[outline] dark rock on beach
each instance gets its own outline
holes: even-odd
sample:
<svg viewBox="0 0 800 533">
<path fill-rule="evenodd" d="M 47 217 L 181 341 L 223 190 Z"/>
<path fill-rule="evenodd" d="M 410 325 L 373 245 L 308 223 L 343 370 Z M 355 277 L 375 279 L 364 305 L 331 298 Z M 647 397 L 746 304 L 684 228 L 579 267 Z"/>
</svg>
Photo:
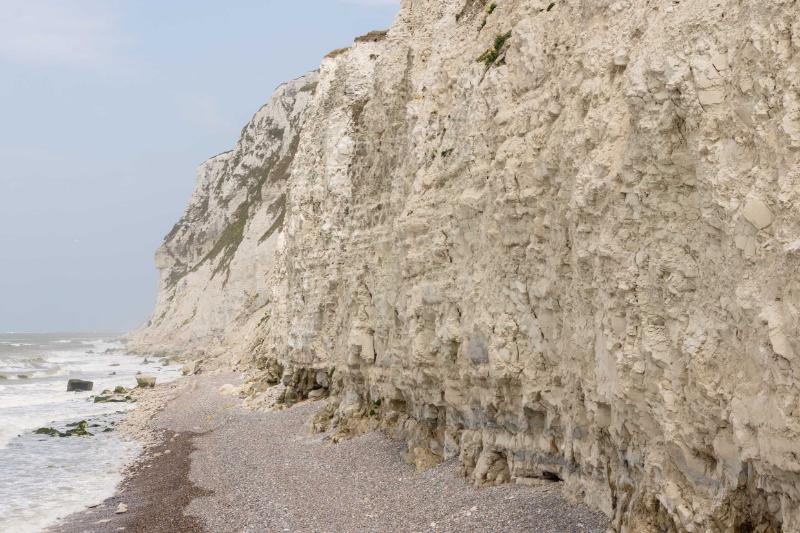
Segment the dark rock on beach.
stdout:
<svg viewBox="0 0 800 533">
<path fill-rule="evenodd" d="M 113 391 L 108 389 L 104 390 L 98 395 L 93 398 L 94 403 L 116 403 L 131 402 L 135 401 L 130 395 L 130 390 L 122 386 L 116 386 Z"/>
<path fill-rule="evenodd" d="M 84 380 L 76 379 L 69 379 L 67 386 L 67 392 L 76 391 L 91 391 L 93 387 L 93 382 Z"/>
<path fill-rule="evenodd" d="M 94 397 L 94 403 L 120 403 L 131 402 L 134 400 L 131 396 L 123 394 L 102 394 Z"/>
<path fill-rule="evenodd" d="M 94 435 L 87 430 L 88 425 L 87 421 L 83 420 L 82 421 L 67 425 L 73 427 L 65 432 L 63 432 L 51 427 L 42 427 L 34 431 L 35 434 L 47 435 L 53 437 L 92 436 Z"/>
<path fill-rule="evenodd" d="M 48 435 L 53 437 L 58 436 L 62 436 L 62 433 L 54 428 L 50 427 L 43 427 L 35 430 L 34 434 Z"/>
</svg>

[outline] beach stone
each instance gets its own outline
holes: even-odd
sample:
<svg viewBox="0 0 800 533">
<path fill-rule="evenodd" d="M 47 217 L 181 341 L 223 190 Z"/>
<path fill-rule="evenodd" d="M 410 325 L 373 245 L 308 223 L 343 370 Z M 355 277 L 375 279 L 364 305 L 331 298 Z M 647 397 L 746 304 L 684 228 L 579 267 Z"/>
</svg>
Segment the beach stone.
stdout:
<svg viewBox="0 0 800 533">
<path fill-rule="evenodd" d="M 330 381 L 329 376 L 327 371 L 323 370 L 318 370 L 315 377 L 316 383 L 320 386 L 327 389 L 330 385 Z"/>
<path fill-rule="evenodd" d="M 94 403 L 121 403 L 133 401 L 131 396 L 124 394 L 105 394 L 99 395 L 94 397 Z"/>
<path fill-rule="evenodd" d="M 60 435 L 61 437 L 82 436 L 92 436 L 94 435 L 87 430 L 88 425 L 87 421 L 83 420 L 79 422 L 71 425 L 73 428 Z"/>
<path fill-rule="evenodd" d="M 125 503 L 120 503 L 115 511 L 116 514 L 122 514 L 127 512 L 128 511 L 128 507 Z"/>
<path fill-rule="evenodd" d="M 144 375 L 140 375 L 136 377 L 137 387 L 142 388 L 154 388 L 156 383 L 156 377 L 152 376 Z"/>
<path fill-rule="evenodd" d="M 69 379 L 67 385 L 67 392 L 78 391 L 91 391 L 93 388 L 93 382 L 84 380 L 76 379 Z"/>
<path fill-rule="evenodd" d="M 220 387 L 218 391 L 221 395 L 226 396 L 235 396 L 239 394 L 240 388 L 232 384 L 225 384 Z"/>
<path fill-rule="evenodd" d="M 314 401 L 312 400 L 317 400 L 323 398 L 326 394 L 326 390 L 321 388 L 319 389 L 315 389 L 309 392 L 308 395 L 308 399 Z"/>
<path fill-rule="evenodd" d="M 202 360 L 195 360 L 187 362 L 182 368 L 180 372 L 184 375 L 190 375 L 199 374 L 202 363 Z"/>
<path fill-rule="evenodd" d="M 47 435 L 52 437 L 59 436 L 63 436 L 63 434 L 54 428 L 50 427 L 42 427 L 37 429 L 32 433 L 36 434 Z"/>
</svg>

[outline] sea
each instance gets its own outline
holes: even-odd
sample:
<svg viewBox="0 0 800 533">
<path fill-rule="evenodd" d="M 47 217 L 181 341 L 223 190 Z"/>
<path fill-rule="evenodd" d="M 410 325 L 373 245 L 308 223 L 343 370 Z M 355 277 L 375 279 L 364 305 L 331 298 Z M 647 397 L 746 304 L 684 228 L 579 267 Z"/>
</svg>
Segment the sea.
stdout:
<svg viewBox="0 0 800 533">
<path fill-rule="evenodd" d="M 135 387 L 137 373 L 155 375 L 160 384 L 180 377 L 179 365 L 165 365 L 157 358 L 148 359 L 127 353 L 122 342 L 109 335 L 85 334 L 32 334 L 0 333 L 0 532 L 28 533 L 40 531 L 55 523 L 59 518 L 98 504 L 113 495 L 122 477 L 122 469 L 140 453 L 139 444 L 119 437 L 114 429 L 127 410 L 135 408 L 134 403 L 94 403 L 93 396 L 105 389 L 112 389 L 118 386 Z M 33 433 L 39 427 L 51 427 L 63 433 L 84 419 L 92 436 L 57 437 Z M 67 392 L 67 382 L 71 377 L 95 382 L 92 392 Z"/>
</svg>

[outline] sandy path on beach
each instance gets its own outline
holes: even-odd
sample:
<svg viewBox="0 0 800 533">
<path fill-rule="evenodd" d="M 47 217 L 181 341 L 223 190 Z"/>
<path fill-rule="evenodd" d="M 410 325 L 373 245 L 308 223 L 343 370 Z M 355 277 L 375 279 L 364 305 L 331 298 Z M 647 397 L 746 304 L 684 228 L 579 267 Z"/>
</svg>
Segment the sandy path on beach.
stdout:
<svg viewBox="0 0 800 533">
<path fill-rule="evenodd" d="M 149 532 L 202 531 L 219 532 L 316 531 L 323 532 L 404 531 L 604 532 L 608 521 L 602 514 L 564 500 L 557 482 L 533 488 L 513 485 L 478 489 L 466 484 L 458 475 L 457 464 L 450 462 L 419 474 L 401 460 L 402 445 L 377 432 L 337 444 L 327 442 L 324 435 L 310 435 L 306 423 L 322 403 L 307 402 L 281 412 L 257 413 L 240 409 L 238 399 L 219 395 L 218 388 L 237 379 L 230 375 L 192 378 L 150 423 L 166 432 L 167 442 L 153 449 L 155 455 L 141 462 L 122 487 L 122 492 L 94 510 L 68 518 L 54 531 L 71 532 L 143 531 Z M 128 505 L 128 513 L 114 514 L 119 502 Z"/>
</svg>

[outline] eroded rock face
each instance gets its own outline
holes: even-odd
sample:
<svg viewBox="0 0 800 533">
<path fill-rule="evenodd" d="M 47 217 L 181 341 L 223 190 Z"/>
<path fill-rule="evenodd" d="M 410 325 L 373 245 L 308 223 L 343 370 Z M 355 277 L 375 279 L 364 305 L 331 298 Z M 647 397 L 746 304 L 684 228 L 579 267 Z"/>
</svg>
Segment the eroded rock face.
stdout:
<svg viewBox="0 0 800 533">
<path fill-rule="evenodd" d="M 476 0 L 406 1 L 389 33 L 374 33 L 323 60 L 313 92 L 294 91 L 291 139 L 272 137 L 259 152 L 239 142 L 240 156 L 260 166 L 271 148 L 292 157 L 286 177 L 256 198 L 231 172 L 230 154 L 211 162 L 187 214 L 159 253 L 164 278 L 156 316 L 137 336 L 153 343 L 195 341 L 202 350 L 222 349 L 250 368 L 253 395 L 280 378 L 293 400 L 331 394 L 318 427 L 357 431 L 383 425 L 409 442 L 409 459 L 422 466 L 455 456 L 475 483 L 527 482 L 532 478 L 563 479 L 571 492 L 607 512 L 618 531 L 799 531 L 800 510 L 800 274 L 800 8 L 791 2 L 743 3 L 734 1 L 665 3 L 504 0 L 492 10 Z M 207 258 L 244 201 L 211 200 L 206 215 L 191 215 L 215 187 L 247 202 L 248 224 L 223 272 Z M 274 245 L 261 249 L 255 236 L 276 224 Z M 286 210 L 279 224 L 272 205 L 284 193 Z M 182 264 L 199 266 L 172 283 Z M 236 283 L 248 284 L 251 304 Z"/>
<path fill-rule="evenodd" d="M 247 332 L 261 319 L 255 314 L 265 306 L 265 275 L 271 270 L 275 246 L 279 239 L 285 215 L 288 170 L 297 148 L 304 112 L 316 89 L 317 73 L 311 73 L 281 86 L 245 127 L 235 148 L 210 159 L 199 167 L 196 189 L 184 214 L 156 253 L 156 264 L 162 275 L 156 308 L 149 322 L 131 334 L 131 344 L 141 351 L 190 353 L 212 355 L 252 341 Z"/>
</svg>

